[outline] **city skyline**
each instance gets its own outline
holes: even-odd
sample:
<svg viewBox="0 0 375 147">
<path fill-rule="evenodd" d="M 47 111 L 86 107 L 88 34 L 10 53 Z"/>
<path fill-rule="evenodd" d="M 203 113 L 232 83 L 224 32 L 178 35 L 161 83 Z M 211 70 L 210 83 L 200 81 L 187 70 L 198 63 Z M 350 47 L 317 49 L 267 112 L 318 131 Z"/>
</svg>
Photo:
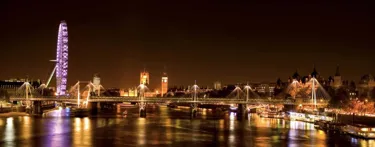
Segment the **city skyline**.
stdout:
<svg viewBox="0 0 375 147">
<path fill-rule="evenodd" d="M 139 4 L 128 3 L 123 7 L 108 3 L 98 4 L 79 2 L 73 3 L 66 2 L 60 5 L 43 3 L 24 3 L 10 2 L 4 5 L 4 9 L 0 9 L 0 15 L 4 20 L 0 27 L 4 29 L 1 38 L 0 47 L 4 56 L 0 60 L 0 66 L 4 69 L 0 73 L 0 79 L 4 79 L 28 76 L 46 81 L 54 66 L 49 60 L 54 59 L 55 55 L 58 23 L 65 19 L 69 27 L 69 71 L 68 86 L 79 80 L 91 80 L 93 73 L 101 73 L 103 86 L 112 87 L 131 87 L 138 84 L 139 72 L 145 67 L 150 73 L 150 87 L 160 88 L 161 77 L 166 65 L 169 78 L 169 85 L 192 85 L 196 79 L 198 85 L 209 85 L 218 80 L 224 83 L 275 81 L 280 78 L 285 82 L 297 69 L 300 75 L 307 75 L 311 73 L 314 65 L 322 76 L 326 78 L 335 74 L 336 64 L 340 65 L 342 79 L 358 82 L 363 74 L 374 74 L 372 53 L 373 43 L 374 38 L 371 27 L 374 23 L 370 8 L 366 4 L 360 3 L 331 5 L 325 2 L 321 5 L 315 4 L 284 4 L 276 3 L 268 5 L 249 3 L 240 4 L 236 3 L 196 4 L 187 4 L 171 3 L 166 5 L 160 4 Z M 48 14 L 43 12 L 49 10 Z"/>
</svg>

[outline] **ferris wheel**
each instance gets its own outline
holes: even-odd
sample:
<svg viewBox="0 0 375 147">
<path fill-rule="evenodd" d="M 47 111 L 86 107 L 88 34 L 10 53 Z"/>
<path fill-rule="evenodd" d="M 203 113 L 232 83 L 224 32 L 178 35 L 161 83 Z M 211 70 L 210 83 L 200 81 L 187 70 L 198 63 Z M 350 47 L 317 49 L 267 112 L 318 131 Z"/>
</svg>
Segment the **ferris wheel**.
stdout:
<svg viewBox="0 0 375 147">
<path fill-rule="evenodd" d="M 56 95 L 59 96 L 66 95 L 68 70 L 68 33 L 67 24 L 65 21 L 61 21 L 58 32 L 56 55 L 56 59 L 50 61 L 56 62 L 55 68 L 54 69 L 47 82 L 46 86 L 48 87 L 49 84 L 54 74 L 56 75 Z"/>
</svg>

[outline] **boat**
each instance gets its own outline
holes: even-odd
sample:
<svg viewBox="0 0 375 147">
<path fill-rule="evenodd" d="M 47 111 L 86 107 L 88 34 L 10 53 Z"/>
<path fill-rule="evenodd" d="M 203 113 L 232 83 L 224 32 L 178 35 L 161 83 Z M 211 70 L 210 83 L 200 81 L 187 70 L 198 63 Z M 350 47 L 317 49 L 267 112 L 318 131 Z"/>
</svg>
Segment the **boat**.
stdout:
<svg viewBox="0 0 375 147">
<path fill-rule="evenodd" d="M 362 138 L 369 139 L 375 139 L 375 127 L 372 127 L 360 124 L 355 124 L 351 125 L 347 125 L 342 127 L 342 132 L 343 132 L 350 135 Z"/>
<path fill-rule="evenodd" d="M 283 112 L 278 112 L 276 108 L 271 108 L 267 110 L 260 113 L 261 118 L 262 117 L 269 118 L 283 118 L 285 117 L 285 113 Z"/>
<path fill-rule="evenodd" d="M 314 122 L 314 126 L 316 129 L 325 130 L 329 127 L 327 126 L 328 122 L 322 120 L 318 120 Z"/>
</svg>

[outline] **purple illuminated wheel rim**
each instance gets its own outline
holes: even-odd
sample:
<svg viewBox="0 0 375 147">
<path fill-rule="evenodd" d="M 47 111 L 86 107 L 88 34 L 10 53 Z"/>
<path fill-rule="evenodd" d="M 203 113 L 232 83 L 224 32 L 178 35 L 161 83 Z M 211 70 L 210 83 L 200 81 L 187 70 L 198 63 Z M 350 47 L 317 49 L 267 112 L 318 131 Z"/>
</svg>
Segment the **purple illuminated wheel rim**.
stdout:
<svg viewBox="0 0 375 147">
<path fill-rule="evenodd" d="M 58 37 L 57 44 L 56 63 L 56 92 L 57 96 L 66 95 L 67 84 L 68 66 L 68 32 L 67 25 L 65 21 L 61 21 L 60 25 L 59 26 Z"/>
</svg>

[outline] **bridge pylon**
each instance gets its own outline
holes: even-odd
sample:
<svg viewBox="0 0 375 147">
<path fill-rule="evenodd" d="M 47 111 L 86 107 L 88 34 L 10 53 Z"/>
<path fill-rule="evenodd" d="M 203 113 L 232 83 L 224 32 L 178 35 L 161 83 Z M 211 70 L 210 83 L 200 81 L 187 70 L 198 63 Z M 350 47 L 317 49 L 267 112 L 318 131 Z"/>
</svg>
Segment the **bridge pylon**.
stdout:
<svg viewBox="0 0 375 147">
<path fill-rule="evenodd" d="M 312 80 L 312 92 L 311 90 L 312 98 L 312 102 L 314 106 L 314 110 L 317 110 L 317 106 L 316 93 L 316 83 L 317 81 L 315 77 L 314 77 L 310 80 Z"/>
<path fill-rule="evenodd" d="M 146 117 L 146 108 L 145 95 L 146 85 L 142 84 L 140 84 L 139 89 L 139 113 L 140 117 Z"/>
<path fill-rule="evenodd" d="M 193 88 L 193 93 L 192 97 L 193 103 L 191 105 L 191 115 L 192 117 L 196 117 L 197 116 L 198 106 L 198 102 L 197 104 L 198 98 L 198 92 L 197 94 L 199 87 L 196 83 L 196 80 L 195 83 L 192 88 Z"/>
</svg>

